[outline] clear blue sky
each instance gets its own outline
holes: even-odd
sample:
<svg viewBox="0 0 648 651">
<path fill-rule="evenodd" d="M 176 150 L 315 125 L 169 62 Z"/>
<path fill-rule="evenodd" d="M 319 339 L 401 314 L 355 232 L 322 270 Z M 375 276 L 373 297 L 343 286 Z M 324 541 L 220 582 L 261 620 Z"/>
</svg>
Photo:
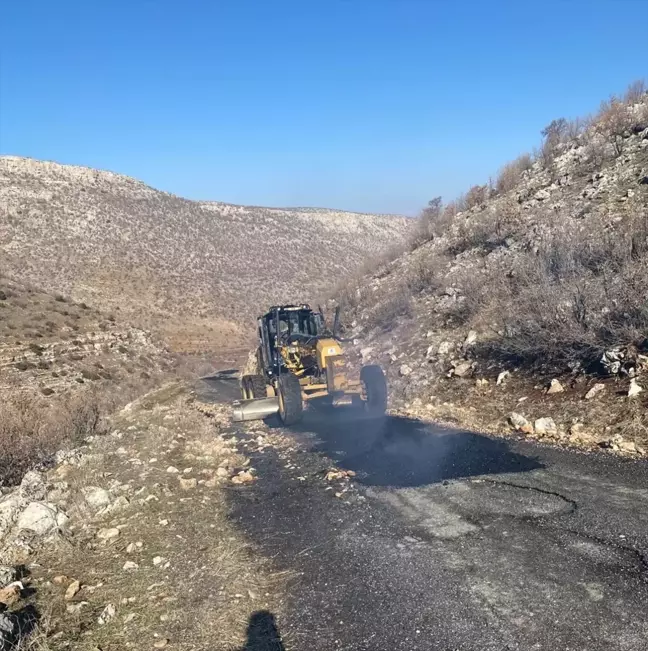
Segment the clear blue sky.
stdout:
<svg viewBox="0 0 648 651">
<path fill-rule="evenodd" d="M 556 116 L 572 117 L 595 110 L 602 99 L 648 73 L 647 0 L 478 1 L 426 0 L 12 0 L 0 9 L 0 152 L 108 169 L 139 178 L 156 187 L 192 198 L 270 205 L 311 205 L 414 214 L 433 195 L 449 199 L 472 184 L 486 181 L 504 162 L 538 144 L 540 129 Z"/>
</svg>

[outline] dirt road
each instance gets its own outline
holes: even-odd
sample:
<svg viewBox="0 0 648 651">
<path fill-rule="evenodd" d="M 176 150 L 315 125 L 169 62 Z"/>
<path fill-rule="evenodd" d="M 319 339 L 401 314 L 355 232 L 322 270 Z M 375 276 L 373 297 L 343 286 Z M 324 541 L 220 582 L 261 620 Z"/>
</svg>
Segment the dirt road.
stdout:
<svg viewBox="0 0 648 651">
<path fill-rule="evenodd" d="M 254 424 L 243 448 L 260 475 L 253 487 L 230 494 L 230 505 L 240 528 L 278 568 L 292 571 L 294 577 L 278 623 L 287 651 L 344 650 L 370 651 L 546 649 L 641 651 L 648 647 L 648 464 L 599 454 L 585 454 L 462 432 L 452 432 L 407 419 L 389 417 L 380 421 L 360 420 L 341 410 L 325 417 L 309 413 L 302 426 L 285 433 L 295 444 L 281 450 L 257 446 L 255 435 L 266 426 Z M 215 400 L 232 395 L 227 381 L 216 379 L 200 388 L 201 400 Z M 329 470 L 336 467 L 356 474 L 352 478 Z M 266 431 L 285 432 L 271 425 Z"/>
</svg>

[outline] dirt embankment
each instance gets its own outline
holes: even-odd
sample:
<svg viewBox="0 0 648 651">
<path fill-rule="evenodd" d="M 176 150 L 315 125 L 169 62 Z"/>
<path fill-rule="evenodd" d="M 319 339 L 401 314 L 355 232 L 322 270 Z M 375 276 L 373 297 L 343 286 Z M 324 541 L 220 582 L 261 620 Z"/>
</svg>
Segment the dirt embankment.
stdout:
<svg viewBox="0 0 648 651">
<path fill-rule="evenodd" d="M 110 434 L 92 437 L 82 447 L 58 454 L 58 464 L 46 472 L 28 472 L 19 488 L 0 496 L 0 603 L 0 650 L 7 651 L 21 637 L 21 648 L 45 651 L 68 649 L 113 651 L 150 648 L 224 650 L 266 648 L 273 636 L 272 617 L 282 609 L 282 591 L 287 577 L 273 570 L 271 563 L 261 558 L 227 519 L 226 491 L 246 491 L 246 485 L 256 480 L 256 472 L 240 449 L 224 407 L 199 403 L 184 384 L 172 383 L 132 403 L 110 420 Z M 253 426 L 256 450 L 269 444 L 271 436 L 262 424 Z"/>
</svg>

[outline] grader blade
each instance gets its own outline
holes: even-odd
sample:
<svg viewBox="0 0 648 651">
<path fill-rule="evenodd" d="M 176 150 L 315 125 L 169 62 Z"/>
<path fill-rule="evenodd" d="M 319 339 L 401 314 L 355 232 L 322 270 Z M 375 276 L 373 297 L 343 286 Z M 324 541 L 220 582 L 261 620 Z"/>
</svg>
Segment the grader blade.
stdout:
<svg viewBox="0 0 648 651">
<path fill-rule="evenodd" d="M 239 422 L 257 420 L 261 420 L 280 411 L 278 398 L 274 397 L 245 400 L 239 401 L 233 405 L 233 422 Z"/>
</svg>

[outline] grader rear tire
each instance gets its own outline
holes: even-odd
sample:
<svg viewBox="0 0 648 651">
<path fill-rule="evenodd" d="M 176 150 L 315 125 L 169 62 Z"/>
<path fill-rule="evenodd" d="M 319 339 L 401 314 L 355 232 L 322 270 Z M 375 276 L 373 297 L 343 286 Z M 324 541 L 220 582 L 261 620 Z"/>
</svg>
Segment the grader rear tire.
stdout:
<svg viewBox="0 0 648 651">
<path fill-rule="evenodd" d="M 289 426 L 297 423 L 302 419 L 303 413 L 303 403 L 300 383 L 297 377 L 289 373 L 279 376 L 277 384 L 279 403 L 279 417 L 284 425 Z"/>
</svg>

